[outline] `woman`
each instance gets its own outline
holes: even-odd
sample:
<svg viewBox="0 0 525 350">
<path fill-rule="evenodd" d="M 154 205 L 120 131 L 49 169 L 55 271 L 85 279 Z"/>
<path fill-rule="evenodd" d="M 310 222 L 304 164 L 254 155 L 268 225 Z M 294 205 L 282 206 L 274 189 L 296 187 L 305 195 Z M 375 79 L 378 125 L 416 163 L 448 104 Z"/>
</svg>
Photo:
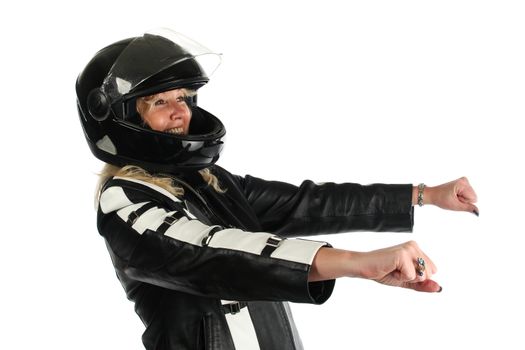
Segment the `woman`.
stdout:
<svg viewBox="0 0 525 350">
<path fill-rule="evenodd" d="M 142 340 L 147 349 L 302 349 L 286 301 L 321 304 L 328 299 L 338 277 L 359 277 L 425 292 L 439 292 L 442 288 L 431 279 L 436 270 L 434 263 L 412 242 L 371 252 L 353 252 L 332 248 L 328 243 L 291 237 L 359 230 L 382 231 L 411 231 L 413 224 L 413 205 L 434 204 L 447 209 L 477 212 L 475 194 L 465 178 L 435 187 L 400 185 L 316 184 L 306 180 L 298 187 L 286 183 L 232 175 L 215 164 L 221 152 L 225 130 L 221 120 L 196 105 L 196 90 L 209 81 L 201 59 L 214 57 L 207 49 L 176 33 L 164 31 L 119 41 L 99 51 L 80 74 L 76 84 L 79 115 L 87 141 L 94 155 L 107 163 L 99 192 L 98 229 L 105 240 L 118 277 L 146 327 Z"/>
</svg>

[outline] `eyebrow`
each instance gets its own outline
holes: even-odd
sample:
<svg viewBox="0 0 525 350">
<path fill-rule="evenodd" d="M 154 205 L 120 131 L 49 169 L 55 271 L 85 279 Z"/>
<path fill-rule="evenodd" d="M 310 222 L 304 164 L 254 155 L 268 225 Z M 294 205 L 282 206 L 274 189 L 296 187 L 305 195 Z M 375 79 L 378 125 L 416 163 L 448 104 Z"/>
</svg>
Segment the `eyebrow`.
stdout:
<svg viewBox="0 0 525 350">
<path fill-rule="evenodd" d="M 162 98 L 166 98 L 168 96 L 176 97 L 176 98 L 180 97 L 184 97 L 187 95 L 183 92 L 185 91 L 177 91 L 176 93 L 170 94 L 168 93 L 170 92 L 163 92 L 158 94 L 158 96 Z"/>
</svg>

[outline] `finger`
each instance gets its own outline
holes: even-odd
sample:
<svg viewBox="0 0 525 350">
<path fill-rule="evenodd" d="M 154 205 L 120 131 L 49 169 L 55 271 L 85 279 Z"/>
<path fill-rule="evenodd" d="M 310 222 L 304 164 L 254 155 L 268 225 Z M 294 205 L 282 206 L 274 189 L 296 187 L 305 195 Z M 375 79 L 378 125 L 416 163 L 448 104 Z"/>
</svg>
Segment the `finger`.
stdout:
<svg viewBox="0 0 525 350">
<path fill-rule="evenodd" d="M 423 253 L 421 252 L 420 256 L 423 261 L 424 261 L 424 265 L 419 264 L 418 259 L 420 258 L 416 258 L 416 264 L 415 268 L 416 274 L 416 278 L 410 282 L 421 282 L 426 280 L 430 280 L 432 277 L 437 271 L 437 269 L 435 265 L 431 259 Z"/>
<path fill-rule="evenodd" d="M 419 247 L 416 242 L 411 241 L 404 243 L 407 249 L 406 252 L 399 261 L 399 264 L 397 270 L 393 276 L 400 282 L 421 282 L 428 279 L 431 279 L 433 274 L 438 271 L 434 263 Z"/>
<path fill-rule="evenodd" d="M 478 216 L 479 216 L 479 210 L 476 205 L 475 205 L 470 202 L 465 201 L 465 200 L 458 197 L 459 201 L 456 206 L 456 210 L 460 211 L 464 211 L 473 213 Z"/>
<path fill-rule="evenodd" d="M 431 278 L 433 274 L 437 273 L 437 267 L 433 261 L 423 252 L 421 252 L 421 255 L 425 261 L 427 275 L 428 277 L 426 278 L 430 279 Z"/>
<path fill-rule="evenodd" d="M 474 190 L 468 181 L 467 177 L 462 177 L 458 183 L 459 188 L 457 190 L 458 197 L 462 197 L 466 199 L 467 202 L 474 203 L 477 201 L 477 196 Z"/>
<path fill-rule="evenodd" d="M 405 283 L 404 287 L 410 289 L 412 289 L 419 292 L 431 292 L 435 293 L 437 292 L 441 292 L 442 289 L 440 285 L 436 282 L 432 280 L 428 279 L 427 280 L 419 282 L 411 283 Z"/>
<path fill-rule="evenodd" d="M 459 199 L 466 202 L 473 203 L 477 202 L 477 195 L 472 191 L 474 190 L 468 191 L 469 190 L 465 190 L 458 193 L 458 199 Z"/>
<path fill-rule="evenodd" d="M 416 274 L 415 278 L 412 282 L 424 281 L 427 278 L 429 271 L 426 271 L 426 264 L 425 260 L 422 256 L 421 254 L 415 259 L 414 264 L 414 268 L 416 272 Z"/>
<path fill-rule="evenodd" d="M 402 282 L 411 282 L 416 281 L 419 276 L 417 274 L 416 268 L 411 260 L 407 260 L 407 261 L 402 262 L 398 269 L 393 273 L 393 277 L 399 281 Z"/>
<path fill-rule="evenodd" d="M 420 269 L 424 273 L 425 279 L 430 279 L 437 270 L 436 266 L 432 260 L 428 255 L 424 253 L 422 249 L 415 242 L 411 245 L 412 250 L 411 254 L 415 267 L 417 273 Z"/>
</svg>

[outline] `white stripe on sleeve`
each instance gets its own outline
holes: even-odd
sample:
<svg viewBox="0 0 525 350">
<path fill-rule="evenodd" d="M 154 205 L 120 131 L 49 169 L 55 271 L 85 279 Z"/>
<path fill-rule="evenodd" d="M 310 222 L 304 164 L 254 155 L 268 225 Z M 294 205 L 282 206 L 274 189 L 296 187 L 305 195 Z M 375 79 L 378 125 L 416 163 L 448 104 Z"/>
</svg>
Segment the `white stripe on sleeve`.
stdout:
<svg viewBox="0 0 525 350">
<path fill-rule="evenodd" d="M 225 229 L 215 233 L 209 244 L 209 247 L 230 249 L 235 250 L 242 251 L 259 255 L 266 244 L 266 242 L 271 235 L 267 233 L 258 233 L 260 232 L 248 233 L 238 229 Z"/>
<path fill-rule="evenodd" d="M 215 233 L 208 246 L 216 248 L 222 248 L 242 251 L 259 255 L 265 247 L 268 239 L 274 235 L 259 232 L 255 233 L 248 233 L 238 229 L 226 229 Z M 272 253 L 270 257 L 311 265 L 312 261 L 320 247 L 327 245 L 326 242 L 315 241 L 299 239 L 287 239 L 282 241 L 276 249 Z"/>
<path fill-rule="evenodd" d="M 139 209 L 143 206 L 147 204 L 147 202 L 141 202 L 143 203 L 138 203 L 129 205 L 118 210 L 117 214 L 123 221 L 127 221 L 131 213 Z"/>
<path fill-rule="evenodd" d="M 281 242 L 279 246 L 271 255 L 272 258 L 274 258 L 298 262 L 310 265 L 312 264 L 313 259 L 320 248 L 327 245 L 327 243 L 323 242 L 299 239 L 289 239 Z"/>
<path fill-rule="evenodd" d="M 136 183 L 143 185 L 152 189 L 157 192 L 159 192 L 172 200 L 176 202 L 181 202 L 181 200 L 176 197 L 172 194 L 163 188 L 154 184 L 153 184 L 143 181 L 131 178 L 114 176 L 114 179 L 118 179 Z"/>
<path fill-rule="evenodd" d="M 121 187 L 110 187 L 104 191 L 101 195 L 99 202 L 100 207 L 103 213 L 105 214 L 133 204 L 128 198 Z"/>
<path fill-rule="evenodd" d="M 141 214 L 138 218 L 132 227 L 134 229 L 141 234 L 148 229 L 155 231 L 161 225 L 163 221 L 166 216 L 166 210 L 154 207 Z"/>
<path fill-rule="evenodd" d="M 196 245 L 201 246 L 203 238 L 207 236 L 209 233 L 215 226 L 209 226 L 204 224 L 197 220 L 188 220 L 187 218 L 183 217 L 175 223 L 166 231 L 165 235 L 184 242 Z"/>
</svg>

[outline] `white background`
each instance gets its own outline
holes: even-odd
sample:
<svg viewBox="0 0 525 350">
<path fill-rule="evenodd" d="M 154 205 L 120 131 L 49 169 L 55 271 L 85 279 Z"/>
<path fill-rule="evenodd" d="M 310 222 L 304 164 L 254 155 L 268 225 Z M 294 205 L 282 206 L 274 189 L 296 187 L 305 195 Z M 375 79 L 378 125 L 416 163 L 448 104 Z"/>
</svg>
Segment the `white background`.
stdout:
<svg viewBox="0 0 525 350">
<path fill-rule="evenodd" d="M 74 88 L 76 76 L 97 50 L 110 43 L 162 25 L 173 28 L 223 54 L 223 64 L 200 94 L 200 105 L 222 118 L 228 129 L 227 145 L 219 164 L 240 175 L 247 174 L 299 184 L 301 180 L 371 183 L 424 183 L 434 185 L 466 175 L 479 195 L 480 218 L 468 213 L 446 212 L 432 207 L 416 208 L 413 234 L 353 233 L 321 237 L 340 249 L 369 250 L 415 239 L 435 262 L 440 272 L 434 277 L 443 287 L 442 294 L 423 294 L 355 279 L 338 280 L 333 296 L 323 306 L 293 305 L 294 314 L 306 349 L 378 349 L 523 348 L 523 225 L 523 126 L 518 126 L 525 114 L 525 11 L 521 1 L 267 1 L 255 3 L 244 1 L 91 1 L 82 3 L 55 1 L 10 2 L 2 7 L 0 65 L 2 189 L 1 232 L 0 349 L 143 349 L 140 339 L 143 329 L 115 276 L 103 241 L 96 231 L 92 193 L 101 164 L 89 153 L 77 117 Z"/>
</svg>

